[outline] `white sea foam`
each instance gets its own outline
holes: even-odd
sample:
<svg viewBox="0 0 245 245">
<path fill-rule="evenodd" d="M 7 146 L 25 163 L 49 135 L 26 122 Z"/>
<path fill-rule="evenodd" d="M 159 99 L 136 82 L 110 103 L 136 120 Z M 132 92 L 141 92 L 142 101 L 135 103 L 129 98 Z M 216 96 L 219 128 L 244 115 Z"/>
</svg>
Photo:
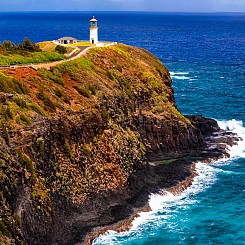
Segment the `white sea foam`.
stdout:
<svg viewBox="0 0 245 245">
<path fill-rule="evenodd" d="M 229 151 L 230 157 L 233 158 L 245 158 L 245 128 L 243 127 L 243 123 L 242 121 L 238 121 L 233 119 L 234 120 L 224 121 L 218 121 L 218 124 L 220 128 L 226 130 L 236 133 L 241 139 L 238 143 L 238 144 L 231 147 Z"/>
<path fill-rule="evenodd" d="M 94 241 L 93 245 L 111 244 L 115 245 L 120 244 L 119 238 L 126 238 L 129 240 L 137 237 L 141 237 L 147 224 L 151 224 L 155 227 L 160 227 L 163 223 L 171 229 L 177 229 L 175 222 L 169 222 L 176 212 L 190 208 L 190 206 L 195 204 L 198 200 L 194 197 L 199 193 L 204 191 L 212 185 L 217 179 L 217 173 L 225 171 L 214 166 L 216 165 L 225 164 L 225 162 L 229 163 L 231 160 L 226 158 L 218 161 L 213 164 L 213 166 L 200 162 L 196 163 L 196 171 L 198 175 L 194 179 L 192 185 L 178 195 L 175 195 L 165 190 L 163 190 L 162 194 L 152 194 L 149 199 L 149 204 L 152 210 L 149 212 L 141 212 L 137 218 L 135 218 L 132 224 L 132 228 L 128 231 L 119 233 L 114 231 L 109 231 L 105 234 L 100 236 Z M 238 145 L 231 147 L 229 152 L 232 158 L 245 157 L 245 130 L 242 121 L 231 120 L 229 121 L 219 121 L 218 123 L 221 128 L 235 133 L 244 140 L 239 141 Z M 233 173 L 227 170 L 227 174 Z"/>
<path fill-rule="evenodd" d="M 173 76 L 176 75 L 187 75 L 190 73 L 188 72 L 170 72 L 171 77 L 173 74 Z"/>
<path fill-rule="evenodd" d="M 196 199 L 192 197 L 203 191 L 216 181 L 216 173 L 220 171 L 220 170 L 208 165 L 204 163 L 198 162 L 196 165 L 196 170 L 198 174 L 194 179 L 192 185 L 185 190 L 181 194 L 175 195 L 170 192 L 163 190 L 161 194 L 154 194 L 150 195 L 149 200 L 149 204 L 152 211 L 148 212 L 141 212 L 138 217 L 133 220 L 132 225 L 131 231 L 141 230 L 142 225 L 151 222 L 158 223 L 159 219 L 166 220 L 169 216 L 178 211 L 178 209 L 185 209 L 189 206 L 196 203 Z M 159 215 L 159 212 L 164 213 L 164 215 Z"/>
<path fill-rule="evenodd" d="M 132 227 L 129 231 L 120 233 L 113 231 L 108 231 L 106 234 L 102 235 L 94 241 L 93 245 L 112 244 L 120 244 L 119 238 L 127 238 L 127 240 L 142 236 L 142 234 L 148 225 L 156 227 L 160 227 L 163 223 L 167 226 L 172 229 L 176 229 L 177 224 L 169 222 L 174 215 L 181 210 L 184 210 L 189 208 L 197 202 L 195 197 L 198 193 L 203 191 L 216 181 L 216 173 L 220 170 L 213 167 L 200 162 L 196 164 L 196 170 L 198 174 L 194 179 L 193 184 L 188 188 L 180 194 L 175 195 L 167 191 L 163 190 L 162 194 L 152 194 L 149 199 L 149 204 L 152 210 L 153 211 L 147 212 L 141 212 L 138 217 L 134 219 L 132 223 Z"/>
<path fill-rule="evenodd" d="M 170 72 L 170 74 L 172 78 L 172 79 L 183 80 L 190 80 L 191 78 L 184 75 L 189 75 L 189 72 Z"/>
</svg>

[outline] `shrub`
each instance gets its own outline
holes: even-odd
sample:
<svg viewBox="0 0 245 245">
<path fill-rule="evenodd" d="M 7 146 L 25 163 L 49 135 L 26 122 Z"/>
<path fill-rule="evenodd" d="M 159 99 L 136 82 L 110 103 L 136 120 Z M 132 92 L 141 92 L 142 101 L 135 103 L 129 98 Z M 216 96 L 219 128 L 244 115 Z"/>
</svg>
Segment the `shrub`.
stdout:
<svg viewBox="0 0 245 245">
<path fill-rule="evenodd" d="M 0 92 L 11 93 L 28 94 L 29 92 L 29 88 L 21 81 L 11 77 L 7 76 L 3 75 L 5 74 L 0 73 Z"/>
<path fill-rule="evenodd" d="M 63 54 L 67 53 L 67 48 L 61 45 L 57 45 L 55 49 L 55 51 L 59 53 L 59 54 Z"/>
<path fill-rule="evenodd" d="M 8 237 L 9 236 L 9 232 L 6 226 L 2 220 L 0 220 L 0 235 L 7 236 Z"/>
<path fill-rule="evenodd" d="M 71 104 L 69 98 L 65 96 L 63 96 L 63 101 L 68 104 L 70 105 Z"/>
<path fill-rule="evenodd" d="M 17 49 L 17 45 L 13 42 L 5 40 L 1 43 L 0 44 L 0 50 L 11 51 L 13 51 Z"/>
<path fill-rule="evenodd" d="M 117 80 L 118 80 L 120 86 L 126 93 L 130 99 L 133 99 L 133 95 L 132 90 L 130 85 L 127 81 L 122 78 L 118 78 Z"/>
<path fill-rule="evenodd" d="M 51 70 L 49 71 L 44 68 L 40 68 L 42 69 L 38 69 L 38 75 L 45 79 L 47 79 L 52 81 L 63 86 L 64 85 L 64 81 L 62 77 L 62 75 L 58 69 L 56 68 L 51 68 Z"/>
<path fill-rule="evenodd" d="M 44 108 L 45 110 L 50 112 L 54 112 L 56 111 L 56 107 L 54 103 L 46 96 L 44 94 L 41 90 L 40 92 L 38 92 L 36 96 L 38 96 L 36 97 L 44 102 Z"/>
<path fill-rule="evenodd" d="M 12 111 L 11 110 L 8 106 L 7 109 L 5 111 L 5 118 L 8 119 L 14 119 L 14 112 Z"/>
<path fill-rule="evenodd" d="M 60 98 L 61 98 L 63 94 L 62 93 L 60 90 L 56 89 L 55 91 L 55 95 Z"/>
<path fill-rule="evenodd" d="M 86 88 L 79 87 L 77 86 L 72 87 L 77 90 L 80 94 L 84 96 L 84 97 L 91 98 L 91 94 L 90 90 L 89 90 Z"/>
<path fill-rule="evenodd" d="M 103 106 L 101 113 L 103 121 L 107 124 L 109 123 L 109 121 L 110 117 L 108 112 L 106 108 L 104 107 Z"/>
<path fill-rule="evenodd" d="M 27 171 L 31 173 L 33 176 L 35 173 L 35 171 L 34 164 L 30 158 L 29 157 L 29 156 L 19 150 L 17 150 L 18 158 L 19 158 L 19 162 L 25 167 Z"/>
<path fill-rule="evenodd" d="M 91 152 L 89 148 L 85 145 L 82 145 L 82 152 L 86 157 L 90 158 L 91 156 Z"/>
<path fill-rule="evenodd" d="M 54 104 L 56 105 L 56 107 L 62 111 L 64 111 L 64 106 L 59 103 Z"/>
<path fill-rule="evenodd" d="M 19 215 L 15 214 L 14 216 L 15 224 L 18 226 L 16 227 L 22 228 L 22 224 L 21 217 Z"/>
<path fill-rule="evenodd" d="M 120 65 L 116 65 L 116 69 L 120 72 L 122 72 L 122 67 Z"/>
<path fill-rule="evenodd" d="M 41 50 L 38 44 L 33 43 L 26 37 L 23 42 L 23 44 L 20 44 L 18 45 L 19 49 L 23 49 L 30 52 L 40 52 Z"/>
<path fill-rule="evenodd" d="M 1 190 L 0 193 L 0 203 L 1 205 L 4 201 L 4 198 Z"/>
<path fill-rule="evenodd" d="M 107 75 L 109 79 L 114 81 L 115 79 L 114 74 L 109 71 L 107 71 L 106 74 Z"/>
<path fill-rule="evenodd" d="M 60 54 L 54 51 L 42 51 L 40 48 L 38 44 L 33 43 L 27 38 L 25 38 L 23 42 L 17 45 L 10 41 L 5 41 L 2 43 L 0 43 L 0 50 L 4 50 L 4 54 L 0 54 L 0 65 L 9 65 L 26 64 L 39 63 L 52 61 L 61 60 L 67 58 L 63 55 L 65 54 Z"/>
<path fill-rule="evenodd" d="M 68 97 L 67 97 L 58 89 L 55 90 L 55 95 L 60 98 L 66 103 L 70 105 L 70 101 Z M 58 108 L 58 105 L 57 106 Z"/>
<path fill-rule="evenodd" d="M 31 173 L 33 176 L 35 172 L 34 164 L 30 159 L 31 158 L 27 158 L 29 159 L 26 163 L 26 167 L 25 165 L 27 171 Z"/>
<path fill-rule="evenodd" d="M 43 138 L 38 138 L 36 142 L 36 146 L 41 156 L 43 157 L 45 152 L 44 143 L 44 142 Z"/>
<path fill-rule="evenodd" d="M 96 95 L 96 90 L 94 86 L 90 84 L 86 84 L 88 85 L 85 85 L 86 89 L 88 89 L 90 91 L 92 95 Z"/>
<path fill-rule="evenodd" d="M 34 111 L 40 115 L 45 116 L 44 112 L 43 112 L 39 106 L 34 104 L 30 104 L 29 107 Z"/>
<path fill-rule="evenodd" d="M 29 125 L 33 122 L 32 121 L 29 117 L 29 116 L 23 114 L 22 113 L 19 117 L 22 122 L 27 125 Z"/>
<path fill-rule="evenodd" d="M 1 125 L 2 133 L 3 133 L 3 137 L 8 145 L 10 141 L 10 137 L 6 126 L 2 121 Z"/>
<path fill-rule="evenodd" d="M 0 43 L 0 48 L 1 50 L 10 51 L 23 51 L 36 52 L 40 52 L 41 50 L 38 44 L 33 43 L 27 38 L 25 38 L 23 42 L 24 43 L 20 43 L 17 45 L 14 43 L 10 41 L 3 41 L 3 43 Z"/>
<path fill-rule="evenodd" d="M 14 100 L 17 105 L 22 108 L 28 108 L 28 106 L 25 100 L 24 100 L 20 98 L 16 97 Z"/>
<path fill-rule="evenodd" d="M 72 158 L 71 149 L 69 143 L 66 141 L 64 145 L 64 155 L 67 157 L 71 159 Z"/>
</svg>

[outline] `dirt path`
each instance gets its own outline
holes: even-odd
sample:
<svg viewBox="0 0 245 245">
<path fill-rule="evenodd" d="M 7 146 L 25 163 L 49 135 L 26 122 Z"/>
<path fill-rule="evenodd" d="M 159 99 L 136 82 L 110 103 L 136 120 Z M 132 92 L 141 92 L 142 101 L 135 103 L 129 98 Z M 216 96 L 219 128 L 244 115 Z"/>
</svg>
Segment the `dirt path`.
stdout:
<svg viewBox="0 0 245 245">
<path fill-rule="evenodd" d="M 6 66 L 0 66 L 0 69 L 9 69 L 26 68 L 32 68 L 36 70 L 42 68 L 48 69 L 48 70 L 52 67 L 63 63 L 66 62 L 74 60 L 86 54 L 88 50 L 92 48 L 96 48 L 98 46 L 79 46 L 77 48 L 81 49 L 80 50 L 78 53 L 73 54 L 67 59 L 56 61 L 44 63 L 33 64 L 29 64 Z M 117 42 L 112 42 L 101 47 L 106 47 L 111 46 L 117 44 Z"/>
<path fill-rule="evenodd" d="M 79 47 L 80 51 L 76 54 L 69 58 L 64 60 L 56 61 L 47 63 L 43 63 L 28 65 L 28 66 L 33 68 L 37 70 L 37 69 L 41 68 L 50 69 L 50 68 L 59 64 L 73 60 L 78 58 L 84 55 L 85 53 L 86 55 L 87 50 L 94 47 Z M 15 66 L 15 68 L 24 67 L 22 66 Z"/>
</svg>

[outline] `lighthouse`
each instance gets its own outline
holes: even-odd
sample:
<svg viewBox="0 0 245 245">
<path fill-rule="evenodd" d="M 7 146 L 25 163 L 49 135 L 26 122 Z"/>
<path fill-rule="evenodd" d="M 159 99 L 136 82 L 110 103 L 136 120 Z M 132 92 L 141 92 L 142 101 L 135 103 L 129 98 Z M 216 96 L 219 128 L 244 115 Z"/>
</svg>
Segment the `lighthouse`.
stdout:
<svg viewBox="0 0 245 245">
<path fill-rule="evenodd" d="M 98 28 L 97 21 L 94 16 L 93 17 L 90 21 L 90 43 L 93 44 L 97 44 L 98 42 Z"/>
</svg>

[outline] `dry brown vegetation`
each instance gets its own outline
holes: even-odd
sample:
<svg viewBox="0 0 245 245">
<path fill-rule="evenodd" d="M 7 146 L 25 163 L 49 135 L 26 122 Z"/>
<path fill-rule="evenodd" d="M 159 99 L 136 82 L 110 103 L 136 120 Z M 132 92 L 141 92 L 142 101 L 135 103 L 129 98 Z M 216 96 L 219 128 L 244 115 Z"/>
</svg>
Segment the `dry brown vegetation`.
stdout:
<svg viewBox="0 0 245 245">
<path fill-rule="evenodd" d="M 175 122 L 185 129 L 189 124 L 188 120 L 179 113 L 176 108 L 169 73 L 159 60 L 145 50 L 124 45 L 116 45 L 105 48 L 92 48 L 84 57 L 53 67 L 49 70 L 43 69 L 36 71 L 30 68 L 4 70 L 0 71 L 0 119 L 1 127 L 0 150 L 0 237 L 6 237 L 1 239 L 13 239 L 23 242 L 23 234 L 19 220 L 29 227 L 29 236 L 34 235 L 32 225 L 45 221 L 49 225 L 62 205 L 79 205 L 95 195 L 106 195 L 106 193 L 118 193 L 124 191 L 127 187 L 128 178 L 145 164 L 145 152 L 147 148 L 152 147 L 144 142 L 135 122 L 152 116 L 152 125 L 144 125 L 145 128 L 156 127 L 153 123 L 163 121 L 171 128 L 171 122 Z M 25 198 L 29 200 L 28 204 L 20 204 L 21 197 L 19 193 L 27 193 Z M 24 214 L 31 215 L 30 221 L 21 219 Z M 168 136 L 175 144 L 170 132 Z M 24 210 L 19 212 L 17 216 L 16 210 Z"/>
</svg>

